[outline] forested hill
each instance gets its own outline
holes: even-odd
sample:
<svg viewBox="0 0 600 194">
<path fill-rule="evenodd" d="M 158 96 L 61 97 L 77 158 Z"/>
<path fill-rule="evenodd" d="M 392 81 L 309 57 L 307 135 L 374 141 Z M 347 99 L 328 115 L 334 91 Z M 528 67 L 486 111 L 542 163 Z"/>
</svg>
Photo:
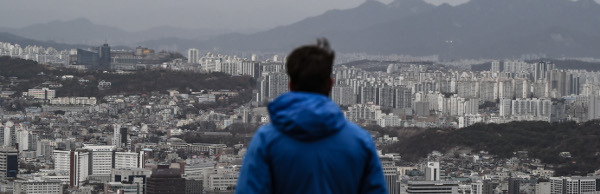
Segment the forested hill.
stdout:
<svg viewBox="0 0 600 194">
<path fill-rule="evenodd" d="M 51 68 L 37 63 L 34 61 L 4 57 L 0 57 L 0 78 L 4 77 L 5 82 L 9 77 L 15 77 L 19 80 L 17 85 L 10 86 L 9 90 L 15 91 L 19 94 L 48 81 L 61 84 L 64 86 L 56 89 L 57 96 L 85 96 L 90 97 L 94 96 L 99 98 L 109 95 L 122 94 L 127 95 L 136 94 L 141 95 L 156 91 L 161 92 L 172 89 L 178 90 L 181 92 L 187 91 L 214 90 L 227 90 L 238 91 L 249 101 L 251 97 L 251 91 L 254 87 L 254 82 L 252 78 L 240 76 L 232 76 L 221 73 L 202 73 L 171 71 L 156 71 L 152 70 L 138 71 L 128 74 L 119 74 L 94 70 L 90 71 L 78 71 L 70 69 Z M 112 83 L 111 88 L 102 90 L 97 87 L 99 82 L 103 80 Z M 60 79 L 64 75 L 73 75 L 74 79 Z M 90 82 L 83 83 L 79 82 L 81 78 Z"/>
<path fill-rule="evenodd" d="M 555 166 L 556 176 L 567 175 L 584 175 L 600 168 L 600 120 L 577 124 L 573 122 L 561 123 L 533 122 L 513 122 L 505 124 L 477 124 L 469 127 L 458 129 L 428 129 L 410 137 L 403 138 L 400 142 L 385 147 L 383 151 L 400 153 L 403 158 L 410 161 L 416 161 L 435 150 L 445 152 L 456 147 L 468 147 L 478 151 L 483 150 L 504 158 L 512 157 L 515 151 L 529 151 L 529 157 L 541 159 L 543 163 Z M 559 152 L 571 152 L 572 158 L 559 158 Z"/>
</svg>

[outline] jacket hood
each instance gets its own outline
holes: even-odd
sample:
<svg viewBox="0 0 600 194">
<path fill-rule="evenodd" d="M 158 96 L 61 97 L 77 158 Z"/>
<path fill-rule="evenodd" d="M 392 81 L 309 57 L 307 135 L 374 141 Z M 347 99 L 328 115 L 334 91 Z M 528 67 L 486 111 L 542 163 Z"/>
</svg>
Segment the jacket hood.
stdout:
<svg viewBox="0 0 600 194">
<path fill-rule="evenodd" d="M 303 92 L 289 92 L 280 96 L 268 105 L 268 109 L 272 124 L 279 131 L 301 141 L 315 141 L 327 137 L 336 133 L 342 129 L 345 125 L 345 118 L 339 107 L 327 96 L 315 93 Z"/>
</svg>

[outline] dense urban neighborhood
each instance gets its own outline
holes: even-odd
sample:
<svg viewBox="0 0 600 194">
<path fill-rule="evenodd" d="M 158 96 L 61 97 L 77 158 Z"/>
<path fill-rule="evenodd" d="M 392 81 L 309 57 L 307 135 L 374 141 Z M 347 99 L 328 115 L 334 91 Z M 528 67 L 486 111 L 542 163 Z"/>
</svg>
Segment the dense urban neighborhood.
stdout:
<svg viewBox="0 0 600 194">
<path fill-rule="evenodd" d="M 91 49 L 57 50 L 53 48 L 0 42 L 0 141 L 3 146 L 0 152 L 0 193 L 231 193 L 235 188 L 246 148 L 256 129 L 270 121 L 267 103 L 289 90 L 285 56 L 267 56 L 251 55 L 243 57 L 201 51 L 191 48 L 186 55 L 140 47 L 130 50 L 114 50 L 107 44 Z M 549 59 L 521 60 L 490 60 L 473 67 L 455 62 L 445 64 L 432 57 L 393 57 L 380 60 L 361 60 L 335 65 L 332 76 L 335 81 L 330 97 L 343 109 L 346 118 L 368 130 L 377 146 L 389 193 L 422 193 L 426 191 L 481 194 L 506 193 L 600 193 L 600 131 L 600 72 L 592 69 L 571 69 L 560 67 Z"/>
</svg>

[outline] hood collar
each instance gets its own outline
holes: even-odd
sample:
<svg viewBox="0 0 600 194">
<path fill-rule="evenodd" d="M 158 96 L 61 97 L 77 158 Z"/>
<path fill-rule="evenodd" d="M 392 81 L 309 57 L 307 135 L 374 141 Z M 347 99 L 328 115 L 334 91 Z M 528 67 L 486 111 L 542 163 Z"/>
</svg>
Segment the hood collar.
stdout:
<svg viewBox="0 0 600 194">
<path fill-rule="evenodd" d="M 280 96 L 268 105 L 268 109 L 271 121 L 275 128 L 285 134 L 303 141 L 315 141 L 329 136 L 336 133 L 344 127 L 345 123 L 345 119 L 343 114 L 339 107 L 327 96 L 321 94 L 306 92 L 289 92 Z"/>
</svg>

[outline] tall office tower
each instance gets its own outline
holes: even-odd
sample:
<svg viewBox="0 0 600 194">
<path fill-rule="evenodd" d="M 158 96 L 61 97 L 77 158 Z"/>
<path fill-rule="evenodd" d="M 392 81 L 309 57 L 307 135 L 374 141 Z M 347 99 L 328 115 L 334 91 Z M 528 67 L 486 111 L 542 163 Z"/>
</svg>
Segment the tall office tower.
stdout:
<svg viewBox="0 0 600 194">
<path fill-rule="evenodd" d="M 181 177 L 181 172 L 179 169 L 169 168 L 169 165 L 159 165 L 157 169 L 152 170 L 152 173 L 150 177 L 147 181 L 146 189 L 148 194 L 153 194 L 174 193 L 185 193 L 185 179 Z"/>
<path fill-rule="evenodd" d="M 427 162 L 427 166 L 425 168 L 425 180 L 428 181 L 439 181 L 440 179 L 440 166 L 439 162 Z"/>
<path fill-rule="evenodd" d="M 493 62 L 492 60 L 491 66 L 491 70 L 489 71 L 496 73 L 500 72 L 500 61 L 494 60 Z"/>
<path fill-rule="evenodd" d="M 82 150 L 72 150 L 70 151 L 54 150 L 53 157 L 54 155 L 54 170 L 67 171 L 69 172 L 69 187 L 77 187 L 87 180 L 89 174 L 90 160 L 90 154 Z"/>
<path fill-rule="evenodd" d="M 188 63 L 197 64 L 199 63 L 199 54 L 198 49 L 192 48 L 191 47 L 188 51 Z"/>
<path fill-rule="evenodd" d="M 99 65 L 107 68 L 110 67 L 111 61 L 111 57 L 110 48 L 108 44 L 105 44 L 98 48 L 98 63 Z"/>
<path fill-rule="evenodd" d="M 4 147 L 0 148 L 0 180 L 5 180 L 8 178 L 16 178 L 18 173 L 18 152 L 19 151 L 14 148 L 10 147 Z"/>
</svg>

